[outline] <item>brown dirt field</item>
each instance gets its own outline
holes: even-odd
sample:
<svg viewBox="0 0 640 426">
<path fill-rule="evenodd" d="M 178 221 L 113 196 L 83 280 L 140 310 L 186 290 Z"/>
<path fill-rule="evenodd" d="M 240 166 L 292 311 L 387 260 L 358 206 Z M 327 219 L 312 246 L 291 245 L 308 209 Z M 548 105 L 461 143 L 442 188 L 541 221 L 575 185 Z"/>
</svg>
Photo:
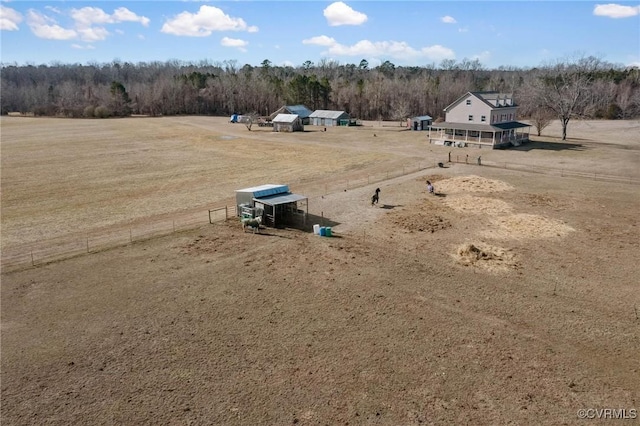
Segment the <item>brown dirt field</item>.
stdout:
<svg viewBox="0 0 640 426">
<path fill-rule="evenodd" d="M 288 135 L 274 134 L 200 117 L 157 119 L 57 121 L 2 117 L 2 250 L 83 231 L 116 228 L 160 215 L 177 216 L 228 200 L 236 188 L 263 183 L 292 183 L 295 191 L 311 194 L 310 212 L 333 227 L 334 237 L 325 238 L 295 229 L 262 229 L 260 234 L 244 233 L 236 221 L 220 222 L 28 269 L 2 272 L 1 418 L 5 424 L 326 424 L 330 425 L 499 424 L 579 424 L 578 409 L 640 409 L 640 288 L 638 281 L 640 186 L 459 164 L 366 183 L 367 176 L 382 176 L 421 161 L 428 165 L 445 160 L 450 148 L 425 145 L 415 134 L 390 127 L 367 127 Z M 615 159 L 615 171 L 638 176 L 640 140 L 627 134 L 638 122 L 622 122 L 616 127 L 594 122 L 585 133 L 615 136 L 616 143 L 586 137 L 578 142 L 585 149 L 550 149 L 551 135 L 544 148 L 507 151 L 482 151 L 482 159 L 614 172 L 601 163 Z M 374 188 L 381 187 L 380 204 L 371 208 L 368 200 Z M 434 182 L 438 196 L 426 194 L 425 179 Z M 47 121 L 66 136 L 47 136 Z M 476 155 L 476 148 L 455 149 L 456 153 Z M 88 133 L 100 140 L 81 143 Z"/>
</svg>

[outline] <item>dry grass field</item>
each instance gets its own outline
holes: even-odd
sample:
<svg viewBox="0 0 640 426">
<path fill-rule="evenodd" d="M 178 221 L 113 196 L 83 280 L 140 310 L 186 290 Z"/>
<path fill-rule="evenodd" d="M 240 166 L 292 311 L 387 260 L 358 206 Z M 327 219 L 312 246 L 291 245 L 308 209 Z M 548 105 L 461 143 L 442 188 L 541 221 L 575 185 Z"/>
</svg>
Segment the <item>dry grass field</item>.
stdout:
<svg viewBox="0 0 640 426">
<path fill-rule="evenodd" d="M 509 151 L 427 145 L 425 133 L 406 131 L 393 123 L 365 123 L 364 127 L 319 129 L 309 126 L 304 133 L 278 134 L 266 129 L 227 123 L 225 118 L 190 117 L 107 120 L 66 120 L 2 117 L 2 250 L 4 254 L 58 241 L 112 232 L 151 222 L 204 216 L 204 225 L 190 226 L 167 235 L 38 266 L 2 271 L 1 419 L 3 424 L 185 424 L 256 425 L 579 424 L 578 409 L 625 409 L 623 424 L 636 424 L 640 401 L 640 269 L 638 265 L 640 193 L 640 122 L 571 122 L 568 141 L 559 141 L 560 128 L 555 122 L 530 144 Z M 324 238 L 296 229 L 262 229 L 260 234 L 244 233 L 236 220 L 207 224 L 207 208 L 233 203 L 233 190 L 264 183 L 286 183 L 296 192 L 306 194 L 313 219 L 333 226 L 334 238 Z M 485 167 L 455 163 L 443 169 L 432 166 L 447 159 L 449 152 L 456 158 L 482 158 Z M 372 208 L 369 200 L 374 188 L 381 187 L 380 203 Z M 435 183 L 437 196 L 426 194 L 426 179 Z"/>
</svg>

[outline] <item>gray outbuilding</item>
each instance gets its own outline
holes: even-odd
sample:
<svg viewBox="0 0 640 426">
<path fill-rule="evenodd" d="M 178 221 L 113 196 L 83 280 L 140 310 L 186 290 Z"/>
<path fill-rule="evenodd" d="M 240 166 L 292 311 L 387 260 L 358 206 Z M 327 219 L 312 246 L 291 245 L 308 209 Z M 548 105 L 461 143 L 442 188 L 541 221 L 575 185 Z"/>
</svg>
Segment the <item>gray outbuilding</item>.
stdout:
<svg viewBox="0 0 640 426">
<path fill-rule="evenodd" d="M 343 125 L 348 126 L 350 122 L 350 118 L 349 114 L 344 111 L 322 110 L 316 110 L 309 116 L 311 124 L 317 126 L 323 126 L 327 127 Z"/>
<path fill-rule="evenodd" d="M 432 124 L 433 120 L 431 116 L 427 115 L 413 117 L 408 119 L 408 127 L 412 130 L 422 131 L 423 130 L 428 130 L 429 126 Z"/>
</svg>

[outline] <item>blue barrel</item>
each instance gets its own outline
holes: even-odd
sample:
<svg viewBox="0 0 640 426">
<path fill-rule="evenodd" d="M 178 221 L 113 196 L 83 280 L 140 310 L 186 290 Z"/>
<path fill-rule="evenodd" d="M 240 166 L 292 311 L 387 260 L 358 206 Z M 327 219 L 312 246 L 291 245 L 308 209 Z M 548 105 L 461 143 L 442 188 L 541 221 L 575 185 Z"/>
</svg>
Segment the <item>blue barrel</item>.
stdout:
<svg viewBox="0 0 640 426">
<path fill-rule="evenodd" d="M 326 227 L 320 227 L 320 236 L 326 236 Z"/>
</svg>

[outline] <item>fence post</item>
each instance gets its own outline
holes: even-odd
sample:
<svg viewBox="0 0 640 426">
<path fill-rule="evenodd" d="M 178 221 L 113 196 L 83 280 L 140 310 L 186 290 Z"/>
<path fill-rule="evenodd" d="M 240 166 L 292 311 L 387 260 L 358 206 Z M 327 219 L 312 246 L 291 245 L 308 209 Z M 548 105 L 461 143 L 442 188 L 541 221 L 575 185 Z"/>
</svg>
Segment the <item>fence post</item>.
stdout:
<svg viewBox="0 0 640 426">
<path fill-rule="evenodd" d="M 89 254 L 89 239 L 87 236 L 86 241 L 87 254 L 88 252 Z"/>
<path fill-rule="evenodd" d="M 34 260 L 33 253 L 32 249 L 30 253 L 31 255 L 31 263 L 33 267 L 34 265 Z"/>
<path fill-rule="evenodd" d="M 175 221 L 174 219 L 172 223 L 173 227 L 173 231 L 175 234 Z"/>
<path fill-rule="evenodd" d="M 131 244 L 133 240 L 132 239 L 132 230 L 130 227 L 130 242 Z"/>
<path fill-rule="evenodd" d="M 228 220 L 228 206 L 225 205 L 225 220 Z"/>
</svg>

